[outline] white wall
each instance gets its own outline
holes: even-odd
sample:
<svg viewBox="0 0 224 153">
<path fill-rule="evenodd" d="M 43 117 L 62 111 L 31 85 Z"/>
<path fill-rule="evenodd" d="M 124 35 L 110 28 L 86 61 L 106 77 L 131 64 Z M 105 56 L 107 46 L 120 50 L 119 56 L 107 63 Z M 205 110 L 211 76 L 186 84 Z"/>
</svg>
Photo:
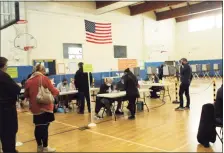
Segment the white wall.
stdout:
<svg viewBox="0 0 224 153">
<path fill-rule="evenodd" d="M 174 35 L 175 37 L 175 23 L 173 19 L 158 22 L 155 20 L 155 16 L 153 12 L 136 16 L 131 16 L 128 7 L 114 11 L 99 15 L 95 15 L 96 11 L 94 2 L 26 2 L 22 9 L 25 8 L 28 22 L 27 27 L 27 31 L 37 39 L 38 47 L 27 54 L 27 53 L 22 52 L 21 59 L 24 59 L 21 65 L 32 64 L 32 59 L 56 59 L 58 63 L 67 63 L 70 61 L 74 61 L 79 62 L 76 60 L 63 60 L 63 52 L 62 43 L 83 43 L 84 62 L 93 64 L 94 70 L 95 72 L 99 72 L 113 70 L 117 70 L 117 59 L 114 60 L 113 45 L 124 45 L 127 46 L 128 53 L 127 51 L 128 58 L 144 61 L 163 61 L 172 59 L 175 46 Z M 98 45 L 85 42 L 85 34 L 84 19 L 85 19 L 97 22 L 108 22 L 112 23 L 112 34 L 113 44 L 111 45 Z M 7 28 L 1 34 L 2 39 L 1 42 L 7 42 L 9 35 L 13 38 L 15 35 L 12 27 Z M 9 49 L 6 45 L 3 45 L 3 56 L 8 57 Z M 166 53 L 156 53 L 155 50 L 162 50 L 169 51 Z M 11 65 L 15 65 L 15 62 L 11 62 Z"/>
<path fill-rule="evenodd" d="M 174 60 L 175 44 L 175 19 L 171 19 L 160 21 L 156 21 L 156 18 L 153 12 L 149 13 L 148 13 L 144 20 L 144 22 L 145 50 L 147 59 L 145 60 L 152 62 L 158 62 L 170 60 Z M 161 51 L 165 51 L 166 52 L 161 52 Z"/>
<path fill-rule="evenodd" d="M 218 59 L 222 59 L 222 28 L 215 28 L 207 30 L 194 32 L 189 32 L 188 29 L 188 22 L 186 21 L 184 22 L 176 23 L 176 45 L 175 49 L 176 51 L 175 58 L 178 59 L 185 57 L 189 59 L 190 60 L 207 60 Z"/>
</svg>

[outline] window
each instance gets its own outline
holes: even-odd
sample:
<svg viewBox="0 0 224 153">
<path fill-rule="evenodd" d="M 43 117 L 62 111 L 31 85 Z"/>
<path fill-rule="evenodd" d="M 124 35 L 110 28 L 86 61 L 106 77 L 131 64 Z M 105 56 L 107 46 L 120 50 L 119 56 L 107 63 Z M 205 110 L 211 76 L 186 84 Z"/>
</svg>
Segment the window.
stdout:
<svg viewBox="0 0 224 153">
<path fill-rule="evenodd" d="M 125 46 L 120 46 L 114 45 L 114 58 L 127 58 L 127 47 Z"/>
<path fill-rule="evenodd" d="M 82 59 L 82 48 L 74 47 L 69 47 L 68 50 L 68 58 L 71 59 Z"/>
<path fill-rule="evenodd" d="M 188 22 L 188 26 L 189 32 L 203 31 L 204 30 L 211 29 L 216 27 L 217 28 L 221 28 L 222 26 L 222 14 L 218 14 L 216 15 L 203 17 L 189 20 Z"/>
<path fill-rule="evenodd" d="M 76 44 L 64 43 L 63 46 L 63 55 L 65 59 L 83 59 L 83 55 L 82 44 Z"/>
</svg>

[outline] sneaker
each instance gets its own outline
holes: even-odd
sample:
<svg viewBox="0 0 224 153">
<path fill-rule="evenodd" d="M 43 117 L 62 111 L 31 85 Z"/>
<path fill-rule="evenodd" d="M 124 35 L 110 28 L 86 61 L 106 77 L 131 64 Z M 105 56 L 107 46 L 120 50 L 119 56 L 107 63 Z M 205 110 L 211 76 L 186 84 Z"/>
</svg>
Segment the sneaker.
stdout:
<svg viewBox="0 0 224 153">
<path fill-rule="evenodd" d="M 99 120 L 103 118 L 99 115 L 96 115 L 93 117 L 97 120 Z"/>
<path fill-rule="evenodd" d="M 43 152 L 43 147 L 42 146 L 38 146 L 37 148 L 37 152 L 40 153 L 38 152 Z"/>
<path fill-rule="evenodd" d="M 45 147 L 43 148 L 43 152 L 56 152 L 56 149 L 55 148 L 51 148 L 48 146 L 49 147 Z"/>
<path fill-rule="evenodd" d="M 128 119 L 130 120 L 134 120 L 135 118 L 135 116 L 129 116 Z"/>
<path fill-rule="evenodd" d="M 115 111 L 115 114 L 118 115 L 123 115 L 124 113 L 125 112 Z"/>
<path fill-rule="evenodd" d="M 190 110 L 190 108 L 191 107 L 188 106 L 184 107 L 184 110 Z"/>
<path fill-rule="evenodd" d="M 183 111 L 185 109 L 182 107 L 178 107 L 174 110 L 177 111 Z"/>
</svg>

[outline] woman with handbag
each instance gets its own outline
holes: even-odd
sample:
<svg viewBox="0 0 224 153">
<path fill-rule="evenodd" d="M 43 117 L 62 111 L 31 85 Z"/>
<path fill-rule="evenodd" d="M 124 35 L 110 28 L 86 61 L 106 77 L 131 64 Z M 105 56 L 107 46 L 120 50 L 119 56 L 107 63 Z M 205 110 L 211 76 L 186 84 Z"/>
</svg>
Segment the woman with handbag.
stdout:
<svg viewBox="0 0 224 153">
<path fill-rule="evenodd" d="M 49 79 L 45 76 L 46 70 L 45 72 L 45 67 L 40 64 L 38 64 L 35 69 L 35 71 L 32 75 L 27 81 L 25 87 L 25 97 L 29 99 L 31 112 L 33 113 L 33 121 L 35 125 L 35 136 L 38 147 L 37 148 L 37 152 L 53 152 L 57 151 L 53 148 L 48 147 L 48 129 L 51 122 L 55 120 L 53 112 L 54 104 L 54 97 L 56 97 L 59 93 L 59 91 L 54 87 Z"/>
</svg>

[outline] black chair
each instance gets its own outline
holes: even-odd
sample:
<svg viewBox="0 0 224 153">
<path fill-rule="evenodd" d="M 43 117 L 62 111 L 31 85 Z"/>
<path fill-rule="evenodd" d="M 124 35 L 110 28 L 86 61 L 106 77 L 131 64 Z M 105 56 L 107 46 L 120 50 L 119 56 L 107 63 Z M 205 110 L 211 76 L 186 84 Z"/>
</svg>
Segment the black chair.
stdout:
<svg viewBox="0 0 224 153">
<path fill-rule="evenodd" d="M 220 140 L 223 145 L 223 123 L 222 119 L 218 119 L 216 118 L 216 127 L 217 129 L 217 127 L 221 129 L 220 130 L 219 134 L 216 129 L 216 133 L 216 134 Z"/>
</svg>

